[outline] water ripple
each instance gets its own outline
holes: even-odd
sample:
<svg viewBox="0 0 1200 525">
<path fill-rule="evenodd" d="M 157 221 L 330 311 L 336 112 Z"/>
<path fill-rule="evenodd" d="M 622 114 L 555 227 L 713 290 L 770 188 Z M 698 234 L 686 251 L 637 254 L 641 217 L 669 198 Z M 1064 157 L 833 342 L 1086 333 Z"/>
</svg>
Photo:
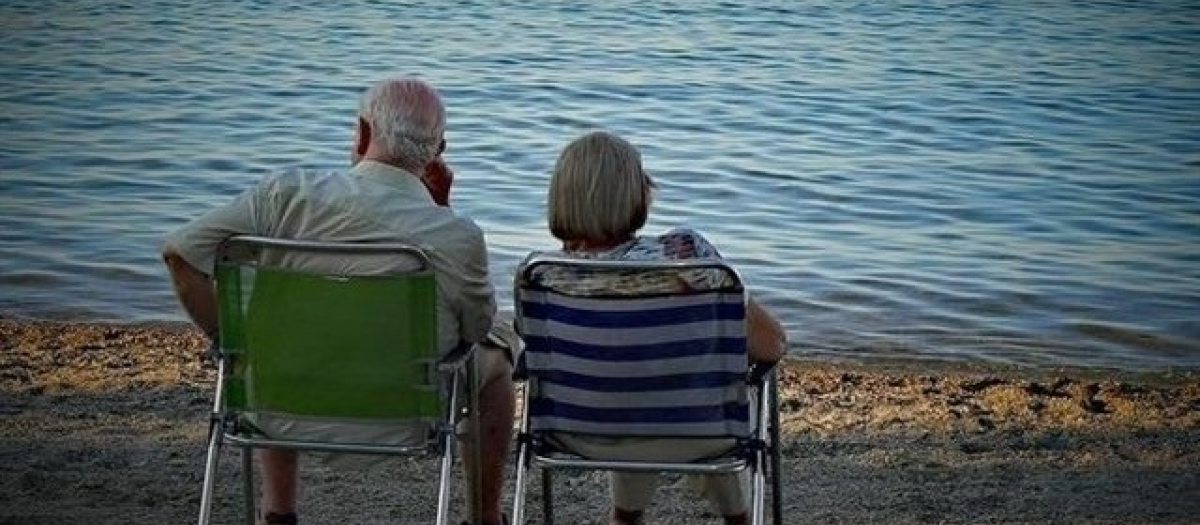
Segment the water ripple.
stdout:
<svg viewBox="0 0 1200 525">
<path fill-rule="evenodd" d="M 879 353 L 1034 364 L 1200 368 L 1200 31 L 1193 7 L 1178 2 L 958 3 L 718 2 L 497 3 L 457 0 L 452 21 L 440 1 L 392 5 L 346 0 L 306 4 L 156 0 L 116 5 L 98 0 L 12 1 L 0 5 L 0 247 L 0 310 L 42 316 L 139 319 L 180 317 L 156 253 L 162 234 L 282 166 L 344 167 L 358 93 L 366 83 L 386 74 L 422 74 L 439 85 L 449 105 L 448 159 L 460 177 L 454 205 L 478 219 L 488 234 L 497 289 L 508 305 L 510 272 L 528 250 L 555 246 L 544 228 L 545 183 L 559 147 L 585 129 L 613 128 L 638 144 L 659 187 L 650 230 L 689 224 L 706 233 L 742 270 L 754 293 L 782 316 L 802 355 Z"/>
</svg>

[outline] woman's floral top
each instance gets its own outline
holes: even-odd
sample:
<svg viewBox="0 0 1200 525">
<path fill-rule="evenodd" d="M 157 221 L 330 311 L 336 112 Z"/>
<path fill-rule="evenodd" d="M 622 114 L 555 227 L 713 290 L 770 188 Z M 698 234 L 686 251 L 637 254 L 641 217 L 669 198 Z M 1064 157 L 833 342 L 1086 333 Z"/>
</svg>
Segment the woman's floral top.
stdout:
<svg viewBox="0 0 1200 525">
<path fill-rule="evenodd" d="M 701 269 L 682 272 L 675 270 L 664 270 L 623 272 L 619 275 L 590 275 L 591 271 L 572 271 L 561 268 L 547 268 L 533 276 L 539 283 L 566 292 L 584 295 L 617 294 L 624 292 L 677 292 L 683 290 L 707 290 L 731 284 L 734 280 L 728 273 L 717 269 Z M 640 236 L 605 251 L 562 251 L 553 254 L 585 259 L 643 261 L 675 260 L 701 258 L 720 258 L 720 254 L 712 244 L 696 231 L 686 228 L 675 228 L 662 235 L 654 236 Z"/>
</svg>

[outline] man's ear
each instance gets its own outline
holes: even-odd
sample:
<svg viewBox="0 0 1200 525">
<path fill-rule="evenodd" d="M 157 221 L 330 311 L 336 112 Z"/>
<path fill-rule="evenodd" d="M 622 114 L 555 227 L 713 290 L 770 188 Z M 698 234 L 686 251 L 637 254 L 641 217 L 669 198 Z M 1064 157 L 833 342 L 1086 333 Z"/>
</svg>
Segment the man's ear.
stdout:
<svg viewBox="0 0 1200 525">
<path fill-rule="evenodd" d="M 356 141 L 354 146 L 356 154 L 360 156 L 365 155 L 372 139 L 372 131 L 370 125 L 365 119 L 360 116 L 357 121 L 357 126 Z"/>
</svg>

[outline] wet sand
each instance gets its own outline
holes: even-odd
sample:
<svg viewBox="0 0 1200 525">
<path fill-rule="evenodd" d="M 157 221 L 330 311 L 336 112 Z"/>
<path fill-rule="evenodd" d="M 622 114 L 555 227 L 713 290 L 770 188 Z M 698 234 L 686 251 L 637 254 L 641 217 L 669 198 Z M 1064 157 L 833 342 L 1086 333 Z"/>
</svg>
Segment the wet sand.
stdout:
<svg viewBox="0 0 1200 525">
<path fill-rule="evenodd" d="M 927 523 L 1200 524 L 1200 377 L 1196 372 L 1137 374 L 1093 370 L 1035 369 L 955 363 L 881 360 L 835 362 L 792 359 L 781 370 L 786 523 L 906 524 Z M 0 317 L 0 524 L 85 523 L 156 524 L 194 522 L 199 500 L 207 416 L 214 373 L 197 358 L 207 344 L 199 333 L 181 324 L 108 324 L 43 322 Z M 398 460 L 369 470 L 344 470 L 309 461 L 303 465 L 302 523 L 431 523 L 435 472 L 429 461 Z M 560 475 L 558 524 L 603 524 L 608 498 L 602 474 Z M 652 525 L 720 522 L 678 477 L 666 477 L 647 519 Z M 237 453 L 231 451 L 223 462 L 216 523 L 240 523 Z M 531 523 L 541 523 L 535 496 Z"/>
</svg>

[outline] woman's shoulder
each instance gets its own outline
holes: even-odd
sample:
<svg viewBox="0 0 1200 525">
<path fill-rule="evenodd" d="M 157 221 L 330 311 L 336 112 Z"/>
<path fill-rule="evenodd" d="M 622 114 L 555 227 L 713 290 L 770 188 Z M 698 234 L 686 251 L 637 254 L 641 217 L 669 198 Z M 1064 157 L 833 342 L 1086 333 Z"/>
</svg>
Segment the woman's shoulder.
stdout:
<svg viewBox="0 0 1200 525">
<path fill-rule="evenodd" d="M 681 259 L 719 257 L 719 253 L 705 237 L 697 231 L 688 227 L 675 227 L 660 235 L 639 236 L 630 252 L 636 252 L 640 255 L 652 255 L 656 258 Z"/>
</svg>

